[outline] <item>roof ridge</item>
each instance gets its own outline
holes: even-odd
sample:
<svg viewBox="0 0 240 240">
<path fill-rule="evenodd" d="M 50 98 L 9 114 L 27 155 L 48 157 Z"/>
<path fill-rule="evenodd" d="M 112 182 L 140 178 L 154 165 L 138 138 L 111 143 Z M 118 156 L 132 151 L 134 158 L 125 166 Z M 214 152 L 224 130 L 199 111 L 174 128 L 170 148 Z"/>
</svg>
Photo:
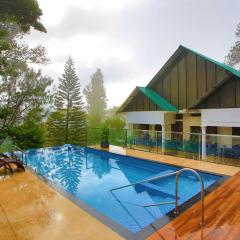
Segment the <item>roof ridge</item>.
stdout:
<svg viewBox="0 0 240 240">
<path fill-rule="evenodd" d="M 214 59 L 204 55 L 203 54 L 189 48 L 185 46 L 180 44 L 180 48 L 181 47 L 201 57 L 202 57 L 207 60 L 210 61 L 215 64 L 221 67 L 235 75 L 239 77 L 240 77 L 240 71 L 224 63 L 218 61 Z"/>
</svg>

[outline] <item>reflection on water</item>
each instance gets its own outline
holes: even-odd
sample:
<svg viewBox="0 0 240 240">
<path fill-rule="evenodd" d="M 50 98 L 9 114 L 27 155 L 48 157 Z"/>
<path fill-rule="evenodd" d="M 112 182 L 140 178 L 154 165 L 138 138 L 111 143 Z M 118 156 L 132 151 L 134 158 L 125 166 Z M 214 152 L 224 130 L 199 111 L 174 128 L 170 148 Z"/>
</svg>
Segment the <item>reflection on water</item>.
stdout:
<svg viewBox="0 0 240 240">
<path fill-rule="evenodd" d="M 95 157 L 95 155 L 91 154 L 86 154 L 86 164 L 89 170 L 91 168 L 93 173 L 99 177 L 100 179 L 104 176 L 108 174 L 110 174 L 111 169 L 110 160 L 108 157 L 103 158 L 101 157 L 97 160 L 99 161 L 94 161 Z"/>
<path fill-rule="evenodd" d="M 173 209 L 174 205 L 168 205 L 153 207 L 147 209 L 142 206 L 157 203 L 164 201 L 172 201 L 175 193 L 175 181 L 174 177 L 153 182 L 147 185 L 138 185 L 115 191 L 113 195 L 110 189 L 140 181 L 153 176 L 164 174 L 178 170 L 179 168 L 167 165 L 154 163 L 149 161 L 143 161 L 138 159 L 87 148 L 67 146 L 35 150 L 28 151 L 28 159 L 29 164 L 36 172 L 41 174 L 52 182 L 64 188 L 64 189 L 83 201 L 90 206 L 126 228 L 133 232 L 137 232 L 164 215 Z M 198 180 L 193 176 L 184 173 L 179 180 L 179 204 L 184 202 L 199 192 L 200 188 Z M 205 187 L 209 186 L 220 177 L 203 173 L 202 175 Z"/>
<path fill-rule="evenodd" d="M 54 182 L 58 183 L 61 186 L 68 191 L 72 193 L 76 192 L 82 175 L 82 168 L 84 164 L 85 153 L 83 149 L 77 150 L 72 149 L 68 147 L 63 147 L 61 148 L 51 148 L 35 150 L 32 150 L 28 152 L 29 165 L 36 171 Z"/>
</svg>

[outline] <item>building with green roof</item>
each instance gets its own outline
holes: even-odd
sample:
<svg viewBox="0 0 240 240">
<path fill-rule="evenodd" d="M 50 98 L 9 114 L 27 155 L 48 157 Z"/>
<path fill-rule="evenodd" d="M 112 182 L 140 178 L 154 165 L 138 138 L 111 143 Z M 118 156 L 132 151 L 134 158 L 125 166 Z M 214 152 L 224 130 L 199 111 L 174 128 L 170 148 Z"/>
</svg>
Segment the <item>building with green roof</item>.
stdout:
<svg viewBox="0 0 240 240">
<path fill-rule="evenodd" d="M 153 130 L 162 132 L 162 139 L 167 139 L 166 133 L 168 133 L 168 138 L 172 138 L 173 133 L 179 133 L 181 140 L 189 140 L 193 134 L 202 133 L 202 138 L 201 140 L 202 148 L 201 152 L 202 158 L 206 158 L 206 134 L 215 134 L 218 136 L 226 135 L 231 136 L 236 135 L 240 136 L 240 71 L 188 48 L 184 46 L 180 45 L 177 49 L 152 79 L 145 87 L 136 87 L 120 107 L 118 111 L 126 114 L 127 129 Z M 233 145 L 233 138 L 227 136 L 224 140 L 218 141 L 218 145 L 229 146 Z"/>
</svg>

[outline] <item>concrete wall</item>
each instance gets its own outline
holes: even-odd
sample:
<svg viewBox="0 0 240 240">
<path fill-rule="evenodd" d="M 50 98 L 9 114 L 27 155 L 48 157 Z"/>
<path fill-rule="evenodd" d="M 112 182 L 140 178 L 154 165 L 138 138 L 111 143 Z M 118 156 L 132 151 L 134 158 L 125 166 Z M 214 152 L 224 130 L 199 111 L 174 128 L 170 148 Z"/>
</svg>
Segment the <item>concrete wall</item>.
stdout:
<svg viewBox="0 0 240 240">
<path fill-rule="evenodd" d="M 225 135 L 223 136 L 218 136 L 217 139 L 218 145 L 223 146 L 231 147 L 232 145 L 232 136 L 231 138 L 232 132 L 232 128 L 230 127 L 218 127 L 218 134 L 221 135 Z M 229 136 L 229 137 L 227 136 L 228 134 Z"/>
<path fill-rule="evenodd" d="M 192 116 L 189 114 L 184 114 L 183 117 L 183 139 L 185 140 L 189 140 L 190 138 L 190 134 L 188 133 L 191 133 L 191 126 L 201 126 L 201 117 L 199 116 Z"/>
<path fill-rule="evenodd" d="M 171 140 L 171 124 L 174 124 L 175 122 L 175 113 L 166 113 L 164 117 L 165 133 L 166 131 L 165 137 L 167 140 Z"/>
</svg>

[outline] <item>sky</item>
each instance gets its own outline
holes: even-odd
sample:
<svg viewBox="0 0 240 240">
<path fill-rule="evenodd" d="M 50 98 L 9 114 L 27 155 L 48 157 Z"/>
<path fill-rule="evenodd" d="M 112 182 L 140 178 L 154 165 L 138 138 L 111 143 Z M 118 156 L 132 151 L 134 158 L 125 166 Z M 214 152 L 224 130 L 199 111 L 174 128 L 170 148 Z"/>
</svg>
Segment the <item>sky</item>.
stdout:
<svg viewBox="0 0 240 240">
<path fill-rule="evenodd" d="M 184 45 L 219 61 L 223 62 L 224 58 L 235 41 L 234 33 L 237 25 L 240 21 L 240 0 L 234 0 L 117 0 L 38 0 L 39 5 L 43 12 L 41 20 L 47 30 L 47 35 L 33 30 L 26 40 L 30 45 L 41 45 L 46 47 L 48 56 L 51 60 L 51 64 L 40 66 L 44 73 L 52 77 L 57 85 L 58 79 L 62 75 L 65 61 L 69 55 L 73 57 L 82 88 L 89 84 L 93 73 L 100 67 L 103 73 L 108 101 L 108 107 L 120 106 L 136 86 L 145 86 L 174 52 L 180 44 Z"/>
</svg>

